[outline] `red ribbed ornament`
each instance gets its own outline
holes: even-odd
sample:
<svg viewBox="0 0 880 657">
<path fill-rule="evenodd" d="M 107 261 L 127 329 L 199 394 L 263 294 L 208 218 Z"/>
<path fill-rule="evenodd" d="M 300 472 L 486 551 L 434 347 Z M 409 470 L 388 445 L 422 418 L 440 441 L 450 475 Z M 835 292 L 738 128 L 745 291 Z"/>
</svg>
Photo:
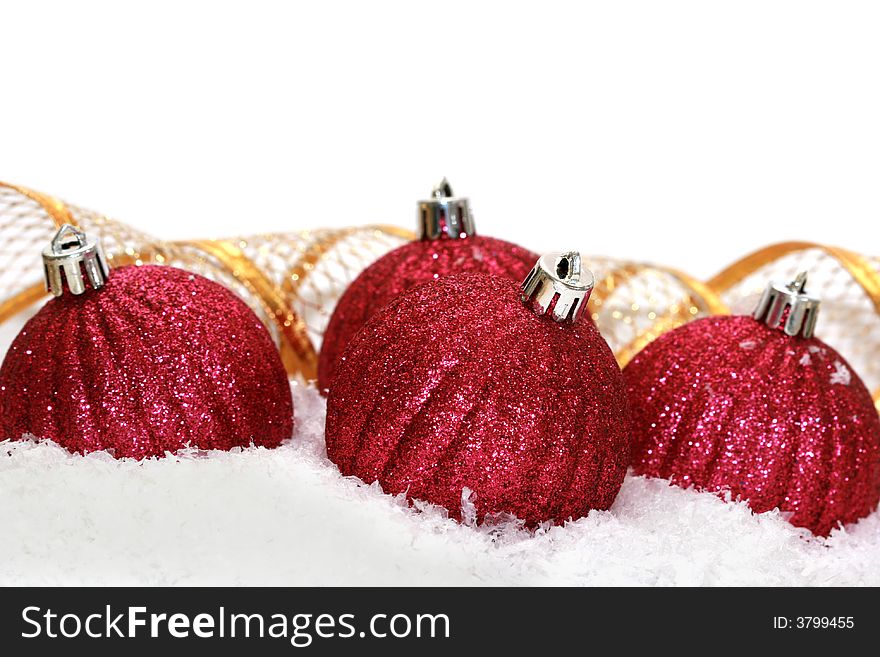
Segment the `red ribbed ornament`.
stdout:
<svg viewBox="0 0 880 657">
<path fill-rule="evenodd" d="M 127 266 L 108 272 L 100 254 L 65 270 L 46 268 L 56 295 L 24 327 L 11 346 L 0 370 L 0 430 L 3 438 L 20 439 L 27 434 L 56 441 L 74 452 L 109 450 L 117 457 L 150 458 L 188 446 L 210 449 L 226 449 L 253 444 L 274 448 L 292 434 L 293 410 L 288 380 L 276 349 L 265 327 L 243 301 L 225 288 L 198 275 L 167 266 Z M 67 226 L 65 236 L 85 236 Z"/>
<path fill-rule="evenodd" d="M 318 364 L 318 386 L 323 393 L 331 386 L 340 356 L 352 338 L 377 310 L 382 308 L 403 292 L 421 284 L 455 273 L 478 273 L 502 276 L 518 282 L 531 270 L 538 255 L 518 246 L 498 239 L 476 235 L 467 199 L 453 197 L 452 192 L 445 180 L 436 188 L 432 200 L 419 202 L 418 216 L 421 239 L 409 243 L 387 254 L 365 269 L 349 286 L 339 300 L 324 334 Z"/>
<path fill-rule="evenodd" d="M 591 322 L 579 316 L 593 283 L 588 271 L 572 276 L 561 270 L 555 284 L 540 264 L 555 256 L 544 256 L 521 288 L 504 277 L 476 274 L 458 274 L 409 290 L 375 315 L 349 344 L 328 399 L 326 434 L 328 455 L 345 475 L 356 475 L 366 482 L 378 481 L 386 493 L 400 493 L 446 507 L 455 519 L 469 518 L 468 500 L 478 521 L 496 514 L 513 514 L 530 525 L 582 517 L 591 509 L 608 509 L 615 499 L 629 462 L 628 415 L 623 379 L 610 348 Z M 572 262 L 576 254 L 564 254 L 558 261 Z M 563 280 L 581 282 L 567 288 Z"/>
<path fill-rule="evenodd" d="M 854 521 L 875 510 L 880 496 L 880 421 L 868 390 L 841 354 L 811 334 L 818 303 L 803 294 L 804 277 L 787 287 L 770 286 L 754 316 L 713 317 L 695 321 L 663 335 L 638 354 L 624 370 L 633 414 L 633 467 L 637 473 L 670 479 L 677 484 L 713 491 L 728 491 L 734 498 L 746 499 L 756 513 L 779 508 L 794 525 L 806 527 L 818 535 L 826 535 L 836 526 Z"/>
</svg>

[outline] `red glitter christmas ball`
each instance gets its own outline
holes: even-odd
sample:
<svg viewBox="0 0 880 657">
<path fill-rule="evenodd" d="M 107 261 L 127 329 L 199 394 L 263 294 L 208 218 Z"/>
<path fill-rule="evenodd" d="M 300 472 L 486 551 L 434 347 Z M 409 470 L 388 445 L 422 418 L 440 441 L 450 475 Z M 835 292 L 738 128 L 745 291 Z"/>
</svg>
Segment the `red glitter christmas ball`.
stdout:
<svg viewBox="0 0 880 657">
<path fill-rule="evenodd" d="M 288 381 L 276 349 L 265 327 L 243 301 L 225 288 L 202 277 L 173 267 L 129 266 L 113 270 L 105 283 L 98 266 L 98 285 L 75 294 L 69 288 L 82 287 L 82 280 L 63 281 L 63 291 L 30 319 L 14 341 L 0 369 L 0 436 L 17 440 L 27 434 L 56 441 L 74 452 L 109 450 L 117 457 L 156 457 L 188 445 L 205 449 L 226 449 L 253 444 L 274 447 L 292 434 L 293 408 Z"/>
<path fill-rule="evenodd" d="M 804 317 L 803 280 L 796 285 L 770 287 L 755 316 L 716 317 L 697 320 L 661 336 L 638 354 L 624 370 L 633 416 L 633 466 L 636 473 L 672 479 L 677 484 L 713 491 L 729 491 L 734 498 L 746 499 L 756 513 L 779 508 L 795 524 L 824 536 L 839 524 L 855 521 L 873 511 L 880 498 L 880 421 L 867 388 L 841 355 L 817 338 L 811 337 L 817 301 Z"/>
<path fill-rule="evenodd" d="M 622 376 L 610 348 L 591 322 L 577 317 L 593 283 L 589 272 L 579 273 L 590 285 L 578 284 L 579 292 L 556 281 L 555 290 L 540 263 L 555 256 L 545 256 L 524 284 L 524 292 L 510 279 L 482 274 L 456 274 L 408 291 L 375 315 L 348 346 L 328 399 L 326 434 L 328 455 L 345 475 L 356 475 L 366 482 L 378 481 L 386 493 L 400 493 L 446 507 L 453 518 L 462 519 L 463 497 L 473 503 L 477 521 L 496 514 L 513 514 L 531 526 L 546 521 L 560 522 L 584 516 L 591 509 L 608 509 L 619 491 L 629 460 L 627 401 Z"/>
<path fill-rule="evenodd" d="M 318 387 L 325 392 L 331 386 L 340 356 L 352 338 L 375 312 L 382 308 L 404 291 L 447 275 L 459 273 L 479 273 L 497 275 L 519 282 L 531 269 L 538 255 L 518 246 L 498 239 L 476 235 L 466 199 L 452 197 L 446 183 L 446 191 L 432 200 L 420 202 L 419 213 L 422 239 L 407 244 L 385 255 L 362 272 L 349 286 L 339 300 L 324 334 L 318 362 Z"/>
</svg>

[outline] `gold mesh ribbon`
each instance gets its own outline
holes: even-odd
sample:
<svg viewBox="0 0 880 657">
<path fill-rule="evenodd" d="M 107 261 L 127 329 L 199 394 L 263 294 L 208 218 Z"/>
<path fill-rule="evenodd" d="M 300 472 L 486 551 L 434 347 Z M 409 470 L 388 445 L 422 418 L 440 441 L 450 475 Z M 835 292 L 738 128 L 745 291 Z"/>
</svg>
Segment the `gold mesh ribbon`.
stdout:
<svg viewBox="0 0 880 657">
<path fill-rule="evenodd" d="M 859 373 L 872 392 L 875 403 L 880 410 L 880 359 L 875 358 L 880 349 L 880 258 L 860 255 L 841 248 L 805 242 L 787 242 L 766 247 L 739 260 L 705 283 L 676 270 L 662 267 L 594 257 L 587 265 L 603 275 L 597 277 L 597 286 L 591 301 L 594 320 L 609 341 L 620 363 L 624 365 L 651 341 L 664 332 L 699 317 L 725 313 L 749 314 L 769 280 L 792 281 L 799 271 L 809 271 L 809 292 L 823 299 L 817 335 L 839 350 Z"/>
<path fill-rule="evenodd" d="M 44 298 L 40 252 L 59 225 L 70 222 L 101 238 L 111 265 L 153 263 L 174 265 L 206 276 L 229 287 L 250 305 L 273 334 L 289 372 L 307 380 L 315 377 L 316 354 L 336 301 L 355 276 L 377 258 L 413 237 L 409 231 L 389 226 L 369 226 L 338 229 L 319 229 L 218 240 L 162 241 L 123 223 L 19 186 L 0 183 L 0 323 L 26 312 Z M 791 280 L 800 269 L 810 271 L 809 291 L 823 299 L 818 335 L 838 349 L 853 365 L 872 390 L 880 408 L 880 288 L 880 258 L 861 255 L 839 248 L 803 242 L 792 242 L 768 246 L 736 262 L 706 283 L 675 269 L 598 256 L 585 259 L 597 278 L 589 310 L 623 366 L 655 337 L 692 319 L 715 314 L 749 313 L 768 280 Z"/>
<path fill-rule="evenodd" d="M 25 311 L 45 297 L 40 256 L 42 249 L 60 225 L 70 223 L 100 237 L 111 266 L 149 263 L 174 265 L 200 274 L 225 285 L 244 299 L 266 325 L 278 345 L 287 371 L 308 380 L 316 377 L 316 351 L 336 300 L 355 276 L 377 258 L 413 237 L 412 233 L 395 227 L 373 226 L 339 229 L 321 229 L 220 240 L 163 241 L 118 221 L 22 187 L 0 182 L 0 323 Z"/>
</svg>

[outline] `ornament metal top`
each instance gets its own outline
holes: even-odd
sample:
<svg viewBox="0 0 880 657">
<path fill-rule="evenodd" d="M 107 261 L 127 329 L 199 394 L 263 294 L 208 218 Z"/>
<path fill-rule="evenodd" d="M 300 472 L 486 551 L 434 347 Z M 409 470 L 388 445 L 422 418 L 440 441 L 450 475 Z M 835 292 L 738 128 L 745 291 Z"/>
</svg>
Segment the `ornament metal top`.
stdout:
<svg viewBox="0 0 880 657">
<path fill-rule="evenodd" d="M 794 281 L 787 284 L 773 283 L 768 284 L 753 314 L 754 318 L 772 328 L 780 328 L 789 336 L 813 337 L 820 303 L 818 298 L 808 295 L 805 291 L 807 272 L 803 271 L 798 274 Z"/>
<path fill-rule="evenodd" d="M 431 199 L 418 201 L 417 222 L 417 230 L 418 238 L 422 240 L 433 240 L 447 237 L 454 239 L 465 238 L 476 234 L 475 226 L 470 207 L 469 199 L 464 197 L 455 197 L 448 181 L 445 178 L 433 189 Z"/>
<path fill-rule="evenodd" d="M 86 277 L 94 290 L 104 287 L 109 275 L 109 266 L 99 240 L 89 237 L 83 232 L 69 224 L 64 224 L 57 232 L 51 242 L 44 249 L 42 253 L 46 286 L 46 290 L 57 297 L 63 294 L 66 282 L 68 290 L 75 295 L 82 294 L 86 289 L 85 281 Z"/>
<path fill-rule="evenodd" d="M 558 322 L 574 322 L 581 316 L 587 304 L 594 286 L 594 278 L 591 271 L 582 267 L 580 253 L 572 251 L 565 253 L 551 253 L 541 256 L 522 284 L 522 301 L 539 315 L 548 315 Z"/>
</svg>

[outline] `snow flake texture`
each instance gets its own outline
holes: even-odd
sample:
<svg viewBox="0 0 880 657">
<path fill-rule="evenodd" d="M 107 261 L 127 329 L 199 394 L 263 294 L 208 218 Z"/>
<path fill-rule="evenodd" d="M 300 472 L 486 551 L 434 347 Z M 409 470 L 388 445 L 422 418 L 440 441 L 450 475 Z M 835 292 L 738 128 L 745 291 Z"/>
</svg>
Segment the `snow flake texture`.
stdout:
<svg viewBox="0 0 880 657">
<path fill-rule="evenodd" d="M 880 584 L 880 513 L 821 539 L 788 524 L 776 511 L 754 516 L 744 503 L 728 503 L 715 495 L 677 488 L 662 480 L 628 476 L 613 507 L 569 524 L 530 532 L 509 520 L 475 528 L 448 519 L 444 510 L 426 505 L 408 506 L 403 498 L 384 495 L 377 486 L 342 477 L 324 453 L 324 402 L 314 389 L 294 386 L 297 424 L 294 438 L 277 449 L 249 448 L 230 452 L 190 450 L 175 457 L 139 461 L 114 459 L 106 454 L 74 455 L 51 443 L 0 442 L 0 585 L 123 585 L 128 584 L 237 585 L 823 585 Z"/>
</svg>

